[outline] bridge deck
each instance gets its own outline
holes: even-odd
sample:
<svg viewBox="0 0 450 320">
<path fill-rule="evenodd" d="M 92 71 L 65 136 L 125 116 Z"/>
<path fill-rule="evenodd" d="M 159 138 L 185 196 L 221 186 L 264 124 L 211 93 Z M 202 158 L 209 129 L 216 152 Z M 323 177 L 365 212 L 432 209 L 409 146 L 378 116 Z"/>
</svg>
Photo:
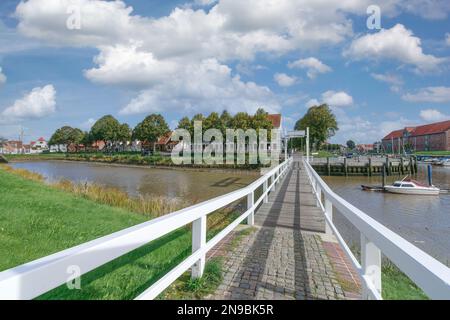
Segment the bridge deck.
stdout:
<svg viewBox="0 0 450 320">
<path fill-rule="evenodd" d="M 270 194 L 268 203 L 262 205 L 255 214 L 255 224 L 256 230 L 241 241 L 239 246 L 226 252 L 224 280 L 218 289 L 210 298 L 215 299 L 242 299 L 246 300 L 261 299 L 344 299 L 358 297 L 358 285 L 345 260 L 342 255 L 336 254 L 340 249 L 336 243 L 324 241 L 325 222 L 322 213 L 317 207 L 306 173 L 301 162 L 297 160 L 274 192 Z M 349 293 L 342 288 L 342 280 L 346 281 L 345 289 L 354 285 L 355 291 Z M 340 270 L 350 270 L 343 274 L 337 274 Z M 349 284 L 347 279 L 356 283 Z"/>
</svg>

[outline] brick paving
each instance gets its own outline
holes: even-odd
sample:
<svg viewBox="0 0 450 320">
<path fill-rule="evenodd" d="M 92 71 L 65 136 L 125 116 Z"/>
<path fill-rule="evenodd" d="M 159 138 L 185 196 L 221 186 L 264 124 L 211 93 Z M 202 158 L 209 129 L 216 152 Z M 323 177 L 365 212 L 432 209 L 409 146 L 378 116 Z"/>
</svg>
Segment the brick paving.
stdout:
<svg viewBox="0 0 450 320">
<path fill-rule="evenodd" d="M 336 272 L 336 266 L 342 265 L 341 255 L 328 255 L 332 247 L 322 240 L 322 233 L 325 227 L 322 213 L 316 209 L 301 163 L 296 163 L 293 168 L 270 196 L 268 203 L 262 205 L 255 215 L 256 231 L 242 239 L 241 244 L 226 254 L 224 265 L 224 278 L 222 283 L 210 299 L 262 300 L 273 299 L 279 300 L 308 299 L 344 299 L 357 297 L 348 295 L 341 286 L 340 281 L 342 275 Z"/>
</svg>

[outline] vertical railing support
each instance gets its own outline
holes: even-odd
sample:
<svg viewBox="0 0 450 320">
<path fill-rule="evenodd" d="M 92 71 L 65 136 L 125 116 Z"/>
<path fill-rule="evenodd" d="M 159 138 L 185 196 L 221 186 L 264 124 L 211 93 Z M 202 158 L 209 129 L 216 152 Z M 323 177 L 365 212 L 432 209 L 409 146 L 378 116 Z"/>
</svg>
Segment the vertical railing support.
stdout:
<svg viewBox="0 0 450 320">
<path fill-rule="evenodd" d="M 373 285 L 376 290 L 381 294 L 381 252 L 378 247 L 365 236 L 366 235 L 361 234 L 361 264 L 363 275 L 363 277 L 367 278 Z M 368 289 L 366 283 L 365 285 L 364 280 L 362 284 L 363 290 L 363 299 L 369 299 L 371 296 Z"/>
<path fill-rule="evenodd" d="M 206 237 L 207 221 L 207 217 L 208 216 L 204 215 L 193 222 L 192 227 L 192 252 L 195 252 L 201 248 L 206 245 Z M 203 254 L 201 258 L 193 265 L 192 270 L 192 278 L 199 278 L 203 276 L 204 268 L 205 268 L 206 254 Z"/>
<path fill-rule="evenodd" d="M 267 191 L 268 187 L 268 180 L 265 180 L 263 184 L 263 193 L 265 193 Z M 266 193 L 266 196 L 264 198 L 263 203 L 268 203 L 268 196 Z"/>
<path fill-rule="evenodd" d="M 326 194 L 325 196 L 325 213 L 331 222 L 333 221 L 333 206 L 331 201 L 326 198 Z M 326 224 L 326 234 L 331 235 L 333 232 L 329 224 L 327 222 Z"/>
<path fill-rule="evenodd" d="M 321 195 L 321 187 L 319 183 L 317 182 L 316 188 L 317 200 L 317 206 L 320 207 L 320 203 L 322 202 Z"/>
<path fill-rule="evenodd" d="M 253 207 L 254 203 L 254 191 L 253 191 L 247 195 L 247 210 L 248 210 Z M 251 226 L 255 225 L 254 224 L 254 211 L 253 209 L 247 218 L 247 224 Z"/>
</svg>

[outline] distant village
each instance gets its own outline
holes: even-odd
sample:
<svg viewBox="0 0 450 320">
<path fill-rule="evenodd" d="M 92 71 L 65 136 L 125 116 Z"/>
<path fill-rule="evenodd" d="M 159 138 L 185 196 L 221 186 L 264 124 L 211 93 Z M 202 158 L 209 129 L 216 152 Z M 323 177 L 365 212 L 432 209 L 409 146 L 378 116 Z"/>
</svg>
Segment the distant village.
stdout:
<svg viewBox="0 0 450 320">
<path fill-rule="evenodd" d="M 398 154 L 406 152 L 431 151 L 450 151 L 450 120 L 413 127 L 407 127 L 392 131 L 379 142 L 371 144 L 356 144 L 352 150 L 362 154 L 373 153 L 387 153 Z M 103 141 L 94 141 L 89 145 L 79 144 L 63 145 L 65 144 L 49 145 L 45 138 L 41 137 L 35 141 L 31 141 L 28 145 L 19 140 L 7 140 L 0 145 L 0 154 L 26 154 L 80 152 L 78 151 L 90 152 L 103 151 L 107 144 Z M 155 146 L 155 150 L 161 152 L 171 152 L 173 148 L 178 142 L 171 141 L 171 131 L 158 138 Z M 120 147 L 121 151 L 140 152 L 145 148 L 145 143 L 137 140 L 127 142 Z M 323 148 L 341 153 L 350 151 L 348 146 L 339 144 L 335 144 L 325 143 Z M 280 114 L 268 116 L 275 128 L 281 128 L 282 119 Z"/>
</svg>

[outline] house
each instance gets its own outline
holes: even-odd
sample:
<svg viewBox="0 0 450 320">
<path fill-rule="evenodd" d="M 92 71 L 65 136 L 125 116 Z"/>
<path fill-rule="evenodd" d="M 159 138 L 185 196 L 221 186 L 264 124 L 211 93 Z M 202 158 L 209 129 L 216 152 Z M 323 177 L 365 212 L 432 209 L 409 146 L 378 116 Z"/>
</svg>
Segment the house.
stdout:
<svg viewBox="0 0 450 320">
<path fill-rule="evenodd" d="M 3 149 L 3 153 L 6 154 L 19 154 L 24 153 L 23 150 L 23 145 L 22 141 L 17 141 L 11 140 L 13 141 L 8 141 L 5 143 L 4 144 Z"/>
<path fill-rule="evenodd" d="M 361 153 L 366 153 L 371 152 L 375 150 L 375 148 L 374 144 L 358 144 L 357 146 L 356 144 L 356 149 Z"/>
<path fill-rule="evenodd" d="M 155 145 L 156 150 L 162 152 L 172 152 L 173 148 L 180 142 L 176 141 L 173 141 L 171 140 L 172 132 L 169 132 L 159 138 Z"/>
<path fill-rule="evenodd" d="M 40 137 L 33 145 L 33 149 L 38 150 L 45 151 L 43 150 L 48 150 L 48 145 L 46 141 L 43 137 Z"/>
<path fill-rule="evenodd" d="M 391 132 L 382 139 L 382 146 L 386 153 L 401 153 L 405 150 L 420 151 L 450 151 L 450 120 L 413 127 L 407 127 L 397 130 Z"/>
</svg>

